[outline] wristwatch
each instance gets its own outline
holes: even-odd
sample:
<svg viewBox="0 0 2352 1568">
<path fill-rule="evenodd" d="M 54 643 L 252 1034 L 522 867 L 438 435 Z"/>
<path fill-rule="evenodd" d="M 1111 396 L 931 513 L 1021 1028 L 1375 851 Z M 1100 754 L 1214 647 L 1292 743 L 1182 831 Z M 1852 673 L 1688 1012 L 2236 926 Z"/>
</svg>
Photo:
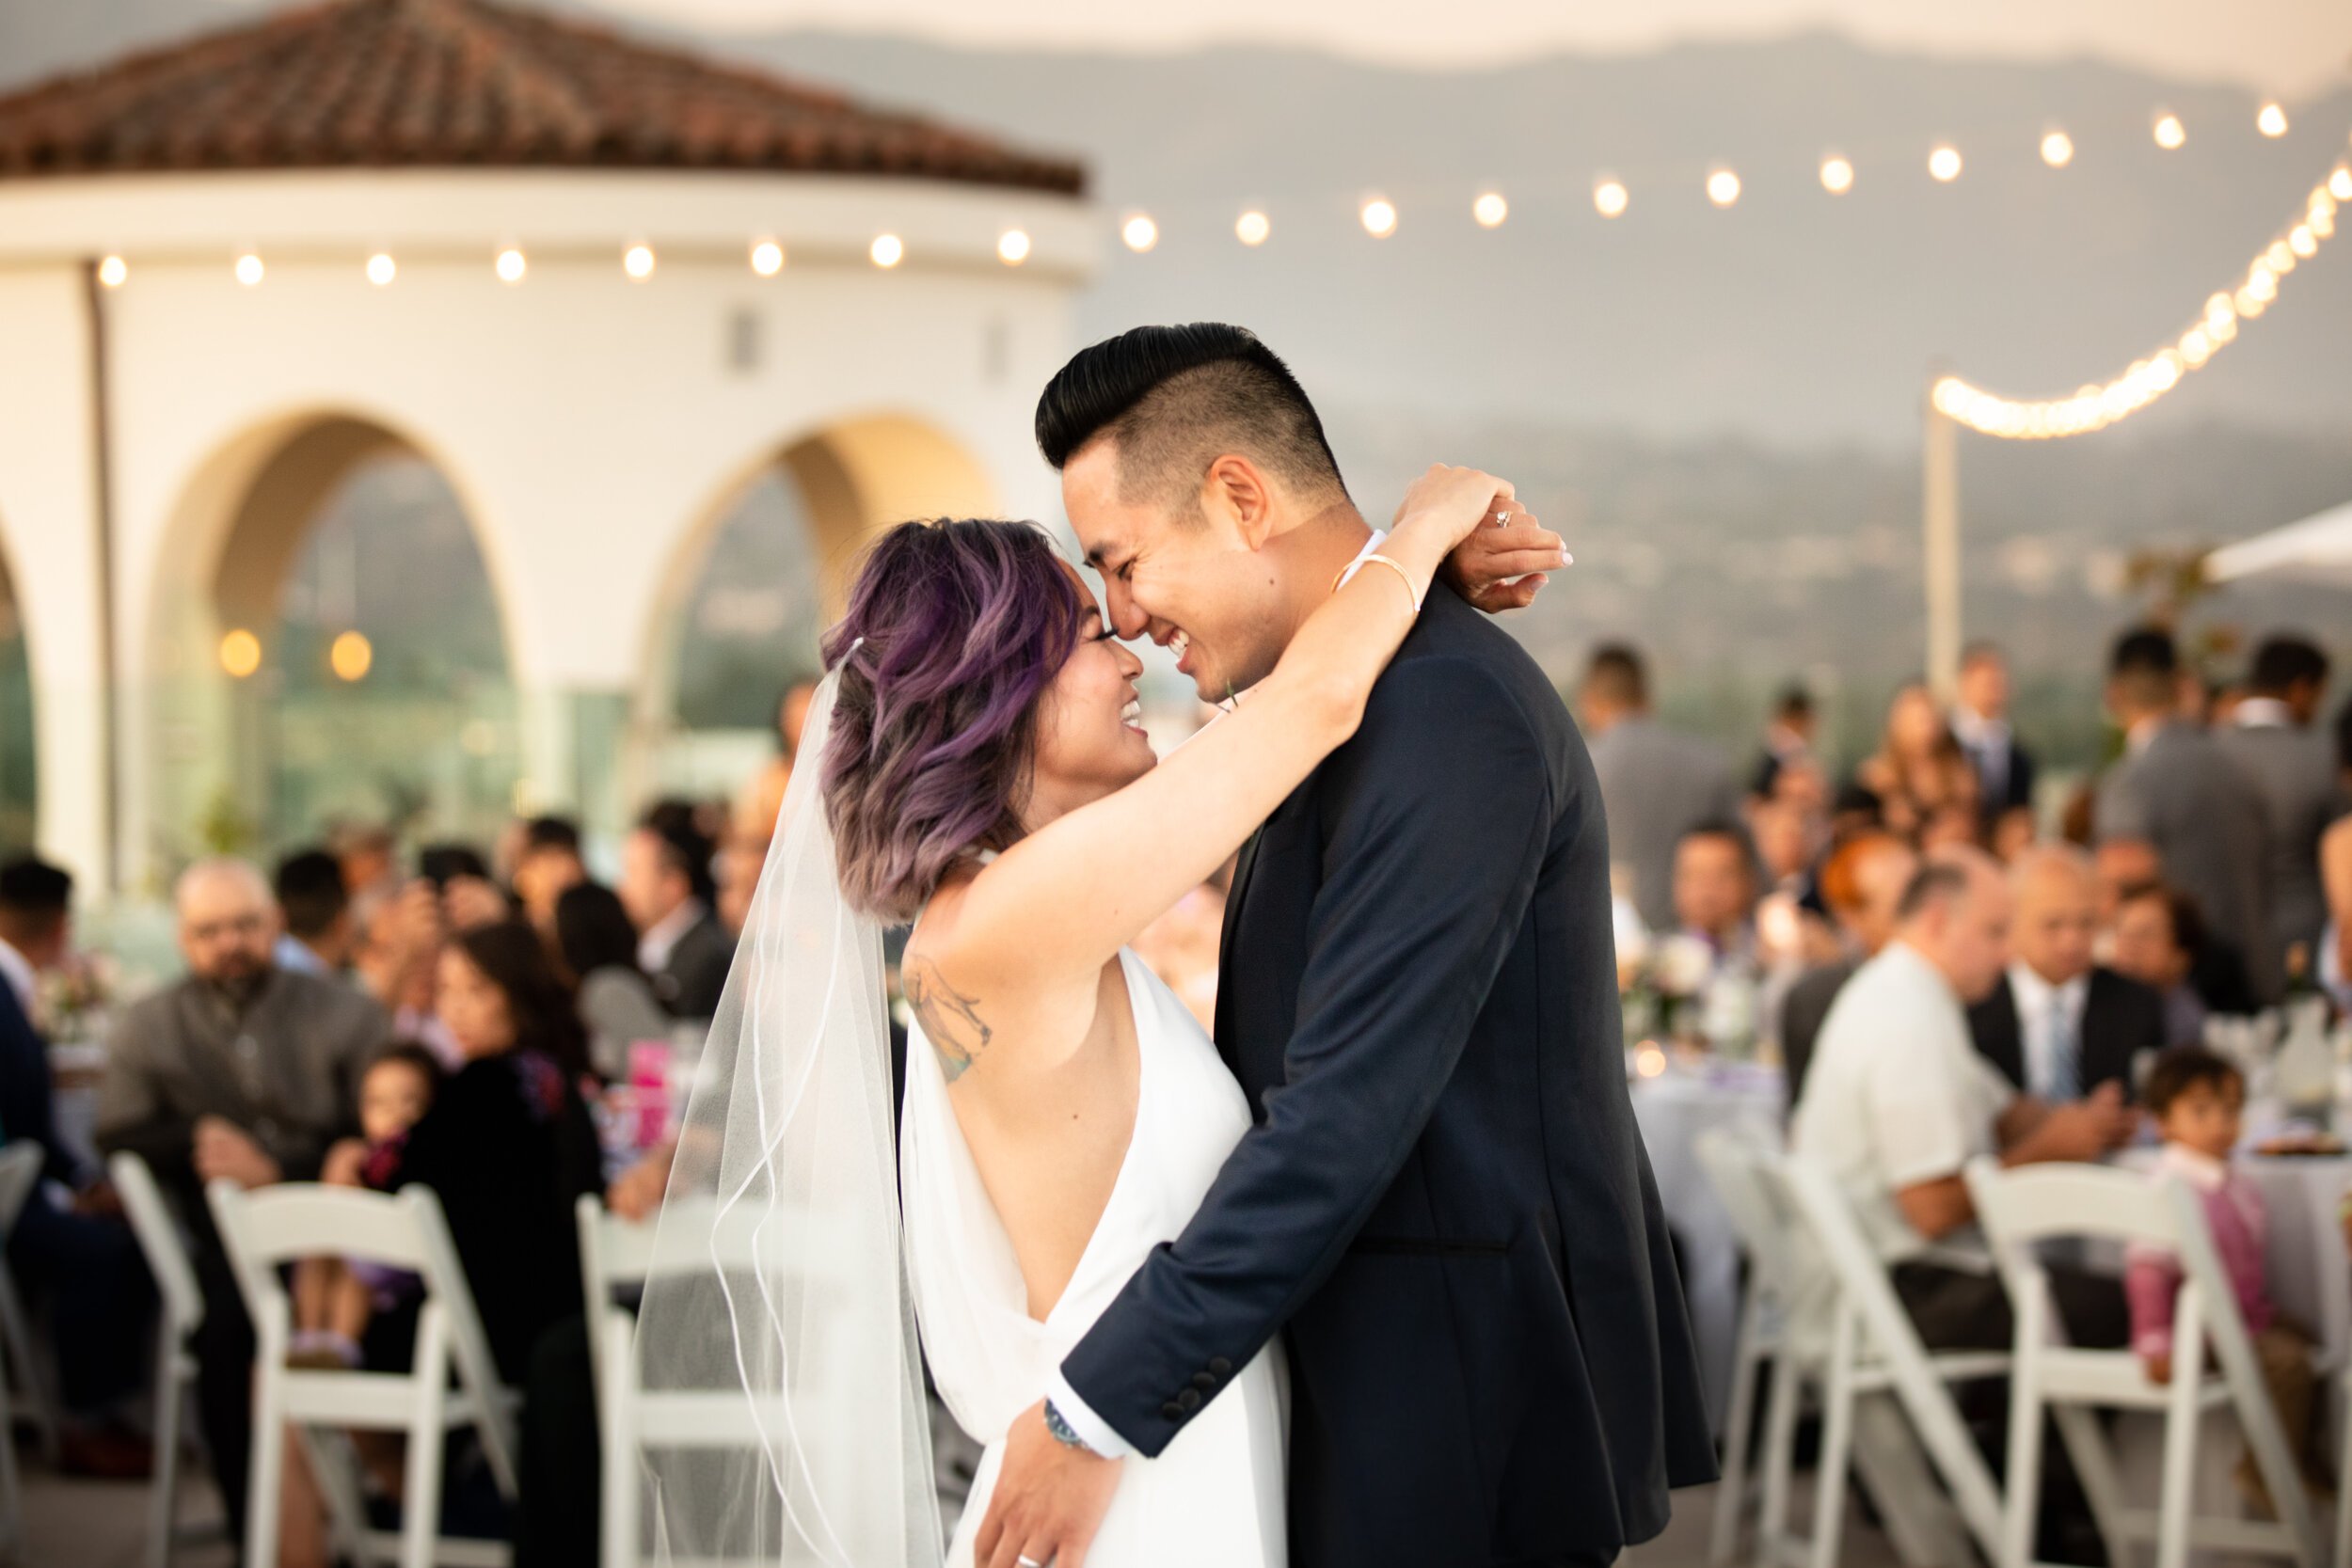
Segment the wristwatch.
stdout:
<svg viewBox="0 0 2352 1568">
<path fill-rule="evenodd" d="M 1050 1435 L 1062 1445 L 1090 1453 L 1094 1451 L 1070 1424 L 1049 1398 L 1044 1402 L 1043 1414 L 1045 1423 Z"/>
</svg>

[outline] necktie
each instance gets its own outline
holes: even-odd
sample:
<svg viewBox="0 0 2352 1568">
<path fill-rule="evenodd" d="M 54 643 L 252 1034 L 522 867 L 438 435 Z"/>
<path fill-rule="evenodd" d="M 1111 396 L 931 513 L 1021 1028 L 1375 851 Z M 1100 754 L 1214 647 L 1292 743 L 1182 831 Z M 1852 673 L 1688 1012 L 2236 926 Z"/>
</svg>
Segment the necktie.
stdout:
<svg viewBox="0 0 2352 1568">
<path fill-rule="evenodd" d="M 2079 1049 L 2073 1021 L 2062 991 L 2054 990 L 2050 996 L 2047 1026 L 2050 1050 L 2048 1098 L 2052 1102 L 2071 1101 L 2081 1097 Z"/>
</svg>

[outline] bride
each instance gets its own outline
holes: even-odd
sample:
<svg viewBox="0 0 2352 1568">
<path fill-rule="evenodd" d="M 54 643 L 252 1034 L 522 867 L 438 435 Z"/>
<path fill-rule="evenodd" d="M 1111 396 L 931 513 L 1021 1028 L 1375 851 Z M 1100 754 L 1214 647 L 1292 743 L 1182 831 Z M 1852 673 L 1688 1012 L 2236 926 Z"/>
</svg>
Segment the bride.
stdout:
<svg viewBox="0 0 2352 1568">
<path fill-rule="evenodd" d="M 654 1545 L 663 1558 L 853 1565 L 936 1563 L 941 1548 L 911 1309 L 938 1393 L 959 1423 L 988 1445 L 946 1560 L 968 1565 L 1011 1420 L 1041 1399 L 1057 1366 L 1153 1247 L 1178 1234 L 1251 1120 L 1243 1095 L 1191 1014 L 1125 945 L 1226 859 L 1353 729 L 1445 559 L 1511 497 L 1511 486 L 1477 470 L 1436 467 L 1409 489 L 1392 530 L 1343 576 L 1246 702 L 1159 763 L 1136 720 L 1139 659 L 1112 637 L 1087 587 L 1036 528 L 993 520 L 900 525 L 881 538 L 860 569 L 803 744 L 820 765 L 797 770 L 686 1118 L 637 1338 L 643 1384 L 715 1395 L 702 1431 L 669 1431 L 644 1453 Z M 1241 1568 L 1284 1560 L 1282 1370 L 1273 1348 L 1233 1376 L 1160 1457 L 1101 1466 L 1112 1501 L 1087 1556 L 1101 1568 L 1200 1560 Z M 880 929 L 912 921 L 899 975 L 908 1006 L 898 1165 L 893 1171 Z"/>
</svg>

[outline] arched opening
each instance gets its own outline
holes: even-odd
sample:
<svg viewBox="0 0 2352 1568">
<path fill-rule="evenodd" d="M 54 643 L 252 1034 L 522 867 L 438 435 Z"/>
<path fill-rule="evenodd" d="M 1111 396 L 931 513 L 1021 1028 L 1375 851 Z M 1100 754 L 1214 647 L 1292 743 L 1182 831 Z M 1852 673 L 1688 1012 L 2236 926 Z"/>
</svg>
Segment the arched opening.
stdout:
<svg viewBox="0 0 2352 1568">
<path fill-rule="evenodd" d="M 817 675 L 819 634 L 839 615 L 858 550 L 878 530 L 909 518 L 994 514 L 997 490 L 978 462 L 952 437 L 913 417 L 879 415 L 846 420 L 765 450 L 736 472 L 684 536 L 656 605 L 633 722 L 633 796 L 671 793 L 706 797 L 734 790 L 759 772 L 776 752 L 778 701 L 793 683 Z"/>
<path fill-rule="evenodd" d="M 494 579 L 453 478 L 411 439 L 367 419 L 328 415 L 289 420 L 241 438 L 209 463 L 191 486 L 162 561 L 155 600 L 148 784 L 149 864 L 162 871 L 207 851 L 264 854 L 312 839 L 343 822 L 386 826 L 409 835 L 489 840 L 508 811 L 521 766 L 516 696 Z"/>
</svg>

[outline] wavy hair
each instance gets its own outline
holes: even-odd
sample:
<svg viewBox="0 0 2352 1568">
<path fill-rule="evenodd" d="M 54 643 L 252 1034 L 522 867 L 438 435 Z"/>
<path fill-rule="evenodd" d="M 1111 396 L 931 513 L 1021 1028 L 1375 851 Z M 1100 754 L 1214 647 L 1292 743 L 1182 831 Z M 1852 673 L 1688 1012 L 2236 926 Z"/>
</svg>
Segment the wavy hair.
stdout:
<svg viewBox="0 0 2352 1568">
<path fill-rule="evenodd" d="M 898 525 L 878 538 L 857 573 L 847 615 L 825 638 L 824 659 L 840 676 L 820 784 L 835 843 L 843 894 L 855 907 L 882 920 L 904 923 L 917 914 L 951 866 L 974 849 L 1004 849 L 1022 835 L 1019 815 L 1032 776 L 1040 702 L 1078 641 L 1090 604 L 1041 529 L 1023 522 L 946 519 Z"/>
</svg>

